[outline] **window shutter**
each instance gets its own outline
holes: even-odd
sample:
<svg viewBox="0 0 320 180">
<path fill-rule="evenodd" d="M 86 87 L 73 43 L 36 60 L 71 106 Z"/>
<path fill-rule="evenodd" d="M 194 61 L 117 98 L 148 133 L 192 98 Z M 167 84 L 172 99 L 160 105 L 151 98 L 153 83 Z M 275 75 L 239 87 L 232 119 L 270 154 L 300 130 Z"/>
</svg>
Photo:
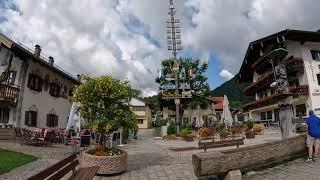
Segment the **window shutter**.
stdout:
<svg viewBox="0 0 320 180">
<path fill-rule="evenodd" d="M 31 87 L 32 75 L 33 74 L 29 74 L 27 86 L 28 87 L 30 88 Z"/>
<path fill-rule="evenodd" d="M 39 91 L 42 91 L 43 83 L 43 79 L 41 78 L 39 78 Z"/>
<path fill-rule="evenodd" d="M 50 83 L 49 94 L 52 95 L 54 94 L 52 93 L 53 91 L 53 83 Z"/>
<path fill-rule="evenodd" d="M 3 119 L 4 117 L 4 123 L 8 123 L 9 122 L 9 118 L 10 110 L 9 108 L 4 108 L 4 114 Z"/>
<path fill-rule="evenodd" d="M 46 126 L 50 127 L 50 114 L 47 114 L 46 125 Z"/>
<path fill-rule="evenodd" d="M 15 81 L 17 72 L 15 71 L 13 71 L 12 74 L 11 82 L 9 83 L 14 84 L 15 84 Z"/>
<path fill-rule="evenodd" d="M 31 125 L 34 127 L 38 126 L 37 125 L 37 112 L 34 112 L 33 110 L 31 118 Z"/>
<path fill-rule="evenodd" d="M 27 111 L 25 113 L 25 125 L 29 125 L 29 121 L 30 123 L 29 118 L 29 113 L 31 112 Z"/>
<path fill-rule="evenodd" d="M 58 126 L 58 116 L 55 115 L 54 118 L 54 127 Z"/>
</svg>

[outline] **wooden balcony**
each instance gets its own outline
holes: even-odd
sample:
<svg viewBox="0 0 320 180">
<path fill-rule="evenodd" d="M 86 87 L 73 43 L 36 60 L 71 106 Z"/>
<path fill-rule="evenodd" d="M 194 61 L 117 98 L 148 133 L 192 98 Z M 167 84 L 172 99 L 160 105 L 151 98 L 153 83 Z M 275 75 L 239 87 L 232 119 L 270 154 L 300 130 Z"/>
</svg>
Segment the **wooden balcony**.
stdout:
<svg viewBox="0 0 320 180">
<path fill-rule="evenodd" d="M 9 84 L 0 84 L 0 102 L 7 104 L 16 105 L 20 89 L 19 88 Z"/>
<path fill-rule="evenodd" d="M 276 93 L 270 96 L 250 102 L 244 105 L 244 109 L 248 110 L 251 109 L 262 107 L 268 105 L 277 103 L 280 99 L 284 97 Z M 293 96 L 303 95 L 307 95 L 308 93 L 308 85 L 301 85 L 299 86 L 289 87 L 289 92 L 292 93 Z"/>
<path fill-rule="evenodd" d="M 257 81 L 250 84 L 246 87 L 243 90 L 243 92 L 248 94 L 252 94 L 258 90 L 263 89 L 267 87 L 273 82 L 274 82 L 274 77 L 272 71 L 266 71 L 265 73 L 261 75 L 261 76 Z M 297 73 L 303 73 L 304 71 L 304 67 L 303 58 L 296 57 L 290 56 L 284 60 L 284 64 L 285 64 L 288 76 L 296 76 Z M 259 65 L 255 65 L 255 67 L 257 66 Z"/>
<path fill-rule="evenodd" d="M 298 73 L 304 73 L 304 65 L 303 58 L 295 57 L 292 56 L 288 58 L 284 61 L 284 63 L 286 67 L 288 76 L 292 75 L 294 76 Z"/>
</svg>

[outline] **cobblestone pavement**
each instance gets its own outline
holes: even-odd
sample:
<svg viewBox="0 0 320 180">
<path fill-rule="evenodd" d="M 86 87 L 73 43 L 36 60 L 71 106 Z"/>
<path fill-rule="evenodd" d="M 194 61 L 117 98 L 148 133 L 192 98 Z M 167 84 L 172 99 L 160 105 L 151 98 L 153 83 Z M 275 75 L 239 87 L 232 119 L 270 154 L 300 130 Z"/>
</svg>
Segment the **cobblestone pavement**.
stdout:
<svg viewBox="0 0 320 180">
<path fill-rule="evenodd" d="M 243 180 L 280 180 L 278 179 L 285 180 L 320 180 L 320 162 L 304 163 L 305 159 L 301 158 L 294 160 L 277 166 L 259 171 L 258 171 L 253 175 L 246 176 L 248 175 L 243 176 Z"/>
<path fill-rule="evenodd" d="M 128 154 L 128 171 L 120 174 L 109 176 L 96 176 L 94 180 L 120 180 L 125 179 L 130 180 L 141 179 L 139 180 L 150 179 L 198 179 L 194 174 L 192 164 L 192 154 L 200 152 L 200 150 L 177 152 L 170 150 L 170 148 L 175 148 L 197 146 L 197 141 L 191 142 L 187 142 L 179 140 L 174 141 L 170 141 L 154 138 L 152 134 L 152 130 L 139 130 L 139 138 L 122 147 Z M 0 141 L 0 147 L 35 155 L 42 158 L 38 160 L 17 168 L 5 174 L 0 175 L 0 179 L 25 179 L 62 159 L 70 154 L 71 154 L 71 148 L 60 145 L 54 145 L 46 147 L 36 147 L 16 144 Z M 245 179 L 282 179 L 284 175 L 292 179 L 299 179 L 300 176 L 306 178 L 313 178 L 317 179 L 320 171 L 318 169 L 320 163 L 305 164 L 301 158 L 283 165 L 278 166 L 258 172 L 254 175 L 242 177 Z M 245 140 L 245 146 L 277 140 L 281 138 L 280 131 L 276 130 L 268 130 L 262 135 L 257 135 L 255 139 Z M 217 149 L 211 149 L 207 151 L 214 151 L 221 150 L 221 148 Z M 202 179 L 213 179 L 211 177 Z M 296 178 L 294 173 L 298 174 Z M 235 147 L 227 147 L 231 149 Z M 307 173 L 311 171 L 313 173 Z"/>
</svg>

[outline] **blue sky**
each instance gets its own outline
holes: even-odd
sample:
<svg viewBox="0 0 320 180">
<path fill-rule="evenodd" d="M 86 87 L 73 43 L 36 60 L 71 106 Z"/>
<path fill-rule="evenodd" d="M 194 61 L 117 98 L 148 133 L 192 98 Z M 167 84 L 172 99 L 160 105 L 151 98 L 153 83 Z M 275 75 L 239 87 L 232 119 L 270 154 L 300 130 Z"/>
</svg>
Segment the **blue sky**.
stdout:
<svg viewBox="0 0 320 180">
<path fill-rule="evenodd" d="M 30 1 L 16 0 L 10 1 L 0 0 L 0 31 L 12 39 L 23 43 L 32 49 L 36 43 L 42 46 L 42 55 L 46 57 L 51 56 L 55 57 L 55 63 L 72 74 L 78 74 L 85 73 L 91 75 L 109 74 L 116 78 L 130 80 L 135 87 L 141 89 L 144 96 L 156 94 L 158 90 L 158 86 L 154 81 L 162 59 L 170 57 L 170 53 L 166 49 L 166 26 L 165 22 L 168 17 L 168 1 L 162 0 L 86 0 L 78 1 L 72 0 L 68 1 L 62 0 L 34 0 Z M 237 73 L 242 62 L 244 54 L 249 42 L 270 34 L 289 28 L 315 31 L 320 28 L 318 17 L 320 1 L 312 0 L 301 1 L 297 0 L 286 1 L 268 0 L 241 0 L 237 1 L 231 0 L 173 0 L 177 11 L 176 15 L 181 21 L 182 42 L 184 50 L 180 53 L 184 56 L 197 58 L 207 62 L 209 66 L 207 74 L 211 88 L 215 88 Z"/>
</svg>

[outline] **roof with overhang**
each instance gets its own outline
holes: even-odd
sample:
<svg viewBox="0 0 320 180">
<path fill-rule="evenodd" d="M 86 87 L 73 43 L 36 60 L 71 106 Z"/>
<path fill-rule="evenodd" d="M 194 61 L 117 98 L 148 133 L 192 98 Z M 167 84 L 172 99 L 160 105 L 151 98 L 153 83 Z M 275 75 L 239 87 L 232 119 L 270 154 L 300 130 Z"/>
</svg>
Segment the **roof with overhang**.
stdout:
<svg viewBox="0 0 320 180">
<path fill-rule="evenodd" d="M 287 29 L 271 35 L 270 35 L 260 39 L 254 41 L 250 43 L 248 47 L 242 64 L 238 74 L 237 75 L 239 80 L 243 82 L 248 82 L 252 81 L 253 73 L 252 65 L 257 61 L 259 60 L 260 56 L 260 50 L 262 49 L 268 45 L 272 45 L 279 44 L 279 42 L 287 40 L 297 41 L 301 43 L 303 45 L 306 41 L 313 42 L 320 42 L 320 32 L 298 30 Z"/>
</svg>

